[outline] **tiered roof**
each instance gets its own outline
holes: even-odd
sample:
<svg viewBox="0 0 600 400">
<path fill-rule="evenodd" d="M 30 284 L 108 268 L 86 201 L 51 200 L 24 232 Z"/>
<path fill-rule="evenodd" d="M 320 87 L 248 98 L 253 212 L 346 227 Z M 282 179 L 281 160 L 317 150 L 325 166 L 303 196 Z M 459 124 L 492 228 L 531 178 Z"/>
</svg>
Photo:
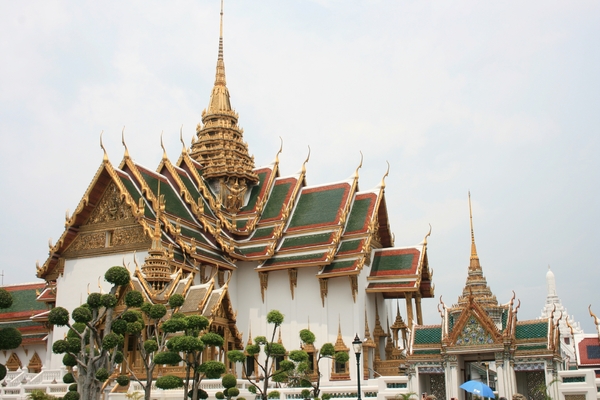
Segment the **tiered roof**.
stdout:
<svg viewBox="0 0 600 400">
<path fill-rule="evenodd" d="M 47 298 L 51 298 L 53 293 L 44 291 L 46 285 L 43 283 L 25 283 L 27 284 L 10 285 L 2 287 L 11 294 L 13 301 L 11 307 L 4 309 L 0 309 L 0 328 L 8 328 L 10 327 L 18 329 L 22 335 L 22 346 L 40 343 L 44 343 L 47 335 L 47 329 L 41 321 L 35 319 L 35 317 L 46 312 L 47 308 L 43 300 L 37 301 L 42 294 Z"/>
<path fill-rule="evenodd" d="M 236 270 L 236 260 L 255 262 L 264 295 L 270 271 L 288 270 L 292 295 L 298 268 L 317 267 L 316 277 L 320 280 L 323 300 L 327 293 L 327 279 L 349 275 L 354 298 L 358 289 L 357 278 L 365 264 L 372 263 L 369 292 L 382 292 L 385 297 L 403 297 L 404 292 L 420 292 L 422 297 L 433 297 L 431 274 L 427 264 L 426 243 L 413 248 L 394 248 L 384 193 L 386 173 L 379 186 L 363 192 L 358 190 L 359 168 L 348 180 L 309 187 L 305 180 L 307 159 L 298 174 L 282 177 L 279 168 L 279 150 L 274 162 L 256 169 L 243 140 L 237 113 L 232 109 L 226 83 L 223 57 L 222 12 L 216 78 L 208 108 L 202 115 L 203 125 L 198 126 L 197 137 L 189 150 L 185 146 L 174 164 L 165 151 L 157 169 L 153 171 L 133 161 L 123 139 L 125 154 L 118 166 L 111 164 L 105 151 L 102 163 L 74 213 L 67 218 L 62 236 L 50 249 L 49 259 L 38 269 L 38 276 L 52 282 L 62 273 L 65 258 L 135 250 L 152 251 L 141 271 L 140 282 L 154 287 L 148 293 L 156 302 L 165 297 L 169 277 L 196 273 L 207 266 L 222 272 Z"/>
</svg>

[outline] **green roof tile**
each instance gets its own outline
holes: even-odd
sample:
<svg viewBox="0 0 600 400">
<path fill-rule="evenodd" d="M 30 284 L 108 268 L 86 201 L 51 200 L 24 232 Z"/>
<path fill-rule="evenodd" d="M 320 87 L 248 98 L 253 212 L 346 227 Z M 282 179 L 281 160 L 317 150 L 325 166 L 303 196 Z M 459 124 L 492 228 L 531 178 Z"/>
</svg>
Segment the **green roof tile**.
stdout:
<svg viewBox="0 0 600 400">
<path fill-rule="evenodd" d="M 342 207 L 342 203 L 349 188 L 348 184 L 340 187 L 324 187 L 303 191 L 294 210 L 288 229 L 307 227 L 313 225 L 324 225 L 333 223 L 337 220 L 338 214 Z"/>
<path fill-rule="evenodd" d="M 280 250 L 283 250 L 292 248 L 305 247 L 317 245 L 321 244 L 322 245 L 331 243 L 333 234 L 333 232 L 325 232 L 327 233 L 311 234 L 305 235 L 285 238 L 280 246 Z"/>
<path fill-rule="evenodd" d="M 165 203 L 165 211 L 173 215 L 192 222 L 194 220 L 190 212 L 184 204 L 179 194 L 172 190 L 172 186 L 168 183 L 161 182 L 160 187 L 160 194 L 164 195 Z M 142 176 L 153 193 L 157 195 L 159 190 L 158 185 L 159 180 L 155 177 L 147 173 L 142 168 L 138 167 Z"/>
<path fill-rule="evenodd" d="M 516 339 L 526 339 L 543 338 L 547 338 L 548 334 L 548 324 L 546 320 L 542 322 L 528 323 L 517 323 L 515 334 Z"/>
<path fill-rule="evenodd" d="M 140 192 L 137 187 L 128 175 L 118 174 L 125 188 L 136 203 L 139 204 L 139 199 L 142 197 Z M 154 219 L 155 217 L 151 208 L 147 204 L 144 208 L 144 216 L 150 219 Z"/>
<path fill-rule="evenodd" d="M 281 214 L 282 208 L 286 198 L 292 187 L 291 181 L 286 183 L 276 183 L 273 188 L 270 194 L 261 217 L 261 220 L 266 220 L 276 218 Z"/>
<path fill-rule="evenodd" d="M 416 274 L 417 266 L 420 253 L 417 249 L 400 249 L 396 250 L 386 249 L 385 250 L 376 252 L 373 261 L 370 276 L 377 276 L 404 275 L 411 274 Z"/>
<path fill-rule="evenodd" d="M 369 209 L 376 200 L 373 198 L 364 198 L 362 199 L 358 199 L 354 201 L 348 220 L 346 227 L 346 234 L 353 232 L 366 230 L 368 223 L 367 218 Z"/>
<path fill-rule="evenodd" d="M 258 173 L 259 183 L 251 188 L 248 204 L 242 208 L 239 212 L 250 211 L 255 208 L 257 200 L 261 190 L 265 184 L 265 181 L 268 175 L 267 171 Z"/>
<path fill-rule="evenodd" d="M 249 255 L 255 253 L 264 254 L 268 246 L 253 246 L 255 247 L 251 247 L 237 248 L 238 252 L 244 255 Z"/>
<path fill-rule="evenodd" d="M 252 234 L 252 239 L 258 239 L 269 238 L 273 235 L 274 227 L 269 227 L 265 228 L 260 228 L 255 230 L 253 236 Z"/>
<path fill-rule="evenodd" d="M 353 240 L 345 241 L 341 242 L 341 243 L 338 250 L 338 254 L 358 252 L 362 250 L 360 244 L 362 243 L 362 239 L 356 239 L 358 240 Z"/>
<path fill-rule="evenodd" d="M 341 261 L 336 261 L 324 267 L 322 274 L 327 274 L 341 272 L 345 272 L 354 271 L 356 268 L 355 263 L 356 265 L 357 260 L 345 260 Z"/>
<path fill-rule="evenodd" d="M 4 288 L 9 291 L 13 299 L 13 303 L 11 307 L 3 309 L 0 309 L 0 316 L 7 314 L 18 312 L 31 311 L 46 310 L 46 303 L 36 301 L 37 296 L 36 292 L 36 288 L 16 290 L 12 290 L 9 286 L 9 288 Z"/>
<path fill-rule="evenodd" d="M 441 344 L 441 328 L 439 325 L 434 327 L 421 327 L 415 329 L 415 333 L 414 344 Z"/>
<path fill-rule="evenodd" d="M 283 257 L 274 257 L 267 260 L 265 262 L 262 266 L 265 267 L 276 265 L 292 263 L 323 261 L 327 253 L 323 252 L 319 252 L 317 253 L 312 253 L 308 254 L 298 255 Z"/>
</svg>

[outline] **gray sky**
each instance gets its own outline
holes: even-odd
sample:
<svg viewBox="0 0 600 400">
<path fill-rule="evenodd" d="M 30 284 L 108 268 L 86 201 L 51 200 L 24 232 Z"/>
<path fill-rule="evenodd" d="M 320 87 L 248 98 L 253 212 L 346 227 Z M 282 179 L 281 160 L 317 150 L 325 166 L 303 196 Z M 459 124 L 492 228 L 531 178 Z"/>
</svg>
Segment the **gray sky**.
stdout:
<svg viewBox="0 0 600 400">
<path fill-rule="evenodd" d="M 378 185 L 389 161 L 391 165 L 386 191 L 390 221 L 398 246 L 418 244 L 433 224 L 428 251 L 438 298 L 424 301 L 426 324 L 440 323 L 436 308 L 440 294 L 448 305 L 456 302 L 466 278 L 470 249 L 467 191 L 472 192 L 475 236 L 484 274 L 501 304 L 509 301 L 513 289 L 522 302 L 519 319 L 538 318 L 546 297 L 545 276 L 549 264 L 556 275 L 558 293 L 568 310 L 590 334 L 594 328 L 586 306 L 600 314 L 598 242 L 600 162 L 600 3 L 596 1 L 483 1 L 326 0 L 225 1 L 225 60 L 228 86 L 249 146 L 258 166 L 272 162 L 283 137 L 282 174 L 296 173 L 312 147 L 307 178 L 310 185 L 342 180 L 352 175 L 364 153 L 360 187 L 367 190 Z M 98 136 L 104 129 L 104 142 L 113 164 L 122 159 L 121 131 L 124 125 L 129 152 L 136 161 L 154 170 L 161 160 L 160 131 L 172 161 L 180 154 L 179 129 L 188 145 L 208 101 L 214 78 L 217 51 L 219 0 L 191 1 L 29 1 L 0 3 L 0 73 L 1 241 L 5 284 L 35 280 L 35 261 L 46 259 L 48 237 L 57 240 L 63 230 L 65 209 L 74 209 L 103 159 Z"/>
</svg>

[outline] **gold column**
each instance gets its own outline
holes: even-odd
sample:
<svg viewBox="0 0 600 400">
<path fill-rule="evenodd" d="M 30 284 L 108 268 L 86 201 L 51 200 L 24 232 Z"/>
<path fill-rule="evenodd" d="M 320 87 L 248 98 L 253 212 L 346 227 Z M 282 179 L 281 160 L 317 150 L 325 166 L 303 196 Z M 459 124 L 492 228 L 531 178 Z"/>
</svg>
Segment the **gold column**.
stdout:
<svg viewBox="0 0 600 400">
<path fill-rule="evenodd" d="M 422 319 L 421 297 L 420 293 L 417 293 L 415 297 L 415 302 L 417 317 L 417 323 L 418 325 L 422 325 L 423 324 Z"/>
<path fill-rule="evenodd" d="M 405 298 L 406 302 L 407 314 L 408 322 L 408 326 L 411 330 L 412 328 L 414 318 L 413 315 L 412 297 L 412 293 L 406 293 Z"/>
</svg>

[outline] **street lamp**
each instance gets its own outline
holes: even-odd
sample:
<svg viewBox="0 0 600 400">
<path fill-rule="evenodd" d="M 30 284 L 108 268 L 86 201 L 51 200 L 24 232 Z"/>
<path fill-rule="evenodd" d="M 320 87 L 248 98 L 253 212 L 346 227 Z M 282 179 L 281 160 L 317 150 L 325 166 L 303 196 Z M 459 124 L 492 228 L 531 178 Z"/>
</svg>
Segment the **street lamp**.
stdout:
<svg viewBox="0 0 600 400">
<path fill-rule="evenodd" d="M 361 400 L 360 377 L 361 373 L 360 372 L 360 358 L 362 350 L 362 342 L 360 338 L 359 339 L 358 334 L 356 334 L 353 342 L 352 343 L 354 351 L 356 356 L 357 368 L 357 400 Z"/>
</svg>

